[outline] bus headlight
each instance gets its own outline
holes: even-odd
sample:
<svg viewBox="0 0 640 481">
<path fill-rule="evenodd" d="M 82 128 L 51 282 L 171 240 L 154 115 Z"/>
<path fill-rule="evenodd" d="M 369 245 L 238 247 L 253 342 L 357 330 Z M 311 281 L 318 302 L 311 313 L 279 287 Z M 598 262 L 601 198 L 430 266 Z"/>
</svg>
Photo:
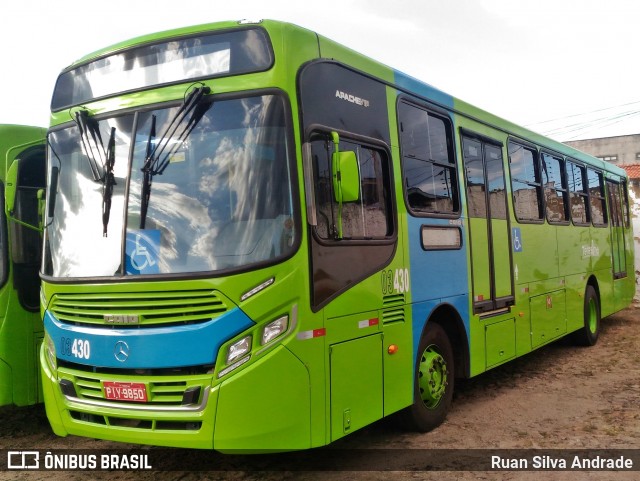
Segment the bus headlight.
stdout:
<svg viewBox="0 0 640 481">
<path fill-rule="evenodd" d="M 46 357 L 50 366 L 54 372 L 57 368 L 57 361 L 56 356 L 55 345 L 53 341 L 46 331 L 45 334 L 44 345 Z"/>
<path fill-rule="evenodd" d="M 271 322 L 265 326 L 263 331 L 261 344 L 264 345 L 270 342 L 278 337 L 286 331 L 288 327 L 288 316 L 283 316 Z"/>
<path fill-rule="evenodd" d="M 252 336 L 246 336 L 233 344 L 229 347 L 227 355 L 226 363 L 231 364 L 235 360 L 241 357 L 250 352 L 251 348 L 252 340 Z"/>
</svg>

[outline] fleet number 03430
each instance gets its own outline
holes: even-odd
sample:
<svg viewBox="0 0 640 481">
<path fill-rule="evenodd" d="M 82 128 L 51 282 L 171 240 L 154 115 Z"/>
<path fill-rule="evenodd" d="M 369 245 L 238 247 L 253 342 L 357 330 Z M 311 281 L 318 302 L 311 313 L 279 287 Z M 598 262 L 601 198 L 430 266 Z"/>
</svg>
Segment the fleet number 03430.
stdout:
<svg viewBox="0 0 640 481">
<path fill-rule="evenodd" d="M 61 339 L 61 350 L 63 355 L 67 357 L 71 357 L 72 356 L 78 359 L 89 359 L 91 354 L 91 348 L 89 340 L 67 338 L 63 337 Z"/>
<path fill-rule="evenodd" d="M 382 294 L 385 295 L 396 293 L 402 293 L 409 292 L 409 271 L 406 269 L 384 270 L 382 272 Z"/>
</svg>

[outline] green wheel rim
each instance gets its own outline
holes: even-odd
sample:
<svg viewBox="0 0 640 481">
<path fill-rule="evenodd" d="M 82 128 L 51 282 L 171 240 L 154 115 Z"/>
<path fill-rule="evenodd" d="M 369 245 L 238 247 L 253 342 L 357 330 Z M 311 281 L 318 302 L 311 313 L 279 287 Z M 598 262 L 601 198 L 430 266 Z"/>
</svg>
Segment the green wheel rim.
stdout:
<svg viewBox="0 0 640 481">
<path fill-rule="evenodd" d="M 445 393 L 448 382 L 448 372 L 446 362 L 435 345 L 430 345 L 423 352 L 419 366 L 419 386 L 421 398 L 428 409 L 433 409 L 437 407 Z"/>
<path fill-rule="evenodd" d="M 588 305 L 588 327 L 591 333 L 595 334 L 597 330 L 598 319 L 597 318 L 597 311 L 596 302 L 594 298 L 590 298 Z"/>
</svg>

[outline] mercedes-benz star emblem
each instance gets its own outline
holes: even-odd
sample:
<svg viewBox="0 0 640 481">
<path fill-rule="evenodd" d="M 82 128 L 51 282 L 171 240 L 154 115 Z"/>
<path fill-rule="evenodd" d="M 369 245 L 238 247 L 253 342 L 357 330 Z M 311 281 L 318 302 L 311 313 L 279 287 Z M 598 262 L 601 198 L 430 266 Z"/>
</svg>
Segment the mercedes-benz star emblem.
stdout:
<svg viewBox="0 0 640 481">
<path fill-rule="evenodd" d="M 114 351 L 114 355 L 117 360 L 121 362 L 125 362 L 128 358 L 130 352 L 129 347 L 126 342 L 122 341 L 118 341 L 115 345 Z"/>
</svg>

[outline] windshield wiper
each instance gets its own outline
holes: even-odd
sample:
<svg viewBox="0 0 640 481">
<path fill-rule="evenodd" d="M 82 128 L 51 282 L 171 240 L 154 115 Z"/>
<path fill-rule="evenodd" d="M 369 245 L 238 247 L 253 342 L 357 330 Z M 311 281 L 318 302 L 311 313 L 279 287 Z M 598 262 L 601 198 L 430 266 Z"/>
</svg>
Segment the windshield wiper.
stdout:
<svg viewBox="0 0 640 481">
<path fill-rule="evenodd" d="M 156 135 L 156 114 L 152 115 L 150 132 L 147 142 L 145 163 L 142 169 L 143 175 L 143 180 L 141 198 L 140 229 L 144 229 L 145 225 L 151 190 L 152 176 L 149 161 L 152 157 L 153 150 L 152 145 L 152 141 Z"/>
<path fill-rule="evenodd" d="M 90 118 L 87 110 L 82 109 L 76 112 L 74 120 L 79 129 L 80 137 L 85 153 L 94 181 L 98 182 L 103 180 L 103 174 L 100 167 L 105 165 L 105 152 L 99 128 L 94 118 Z"/>
<path fill-rule="evenodd" d="M 153 148 L 150 146 L 155 138 L 156 122 L 156 116 L 152 115 L 150 134 L 147 142 L 146 157 L 142 168 L 143 176 L 140 217 L 140 229 L 145 229 L 148 208 L 150 200 L 151 188 L 154 176 L 162 174 L 170 163 L 172 156 L 180 147 L 210 107 L 211 103 L 205 104 L 200 103 L 203 97 L 211 92 L 208 86 L 198 86 L 190 92 Z"/>
<path fill-rule="evenodd" d="M 103 201 L 102 205 L 103 237 L 107 237 L 107 231 L 110 215 L 113 188 L 116 184 L 113 171 L 115 162 L 115 127 L 111 128 L 108 144 L 105 150 L 98 123 L 89 114 L 87 110 L 83 109 L 76 112 L 74 119 L 79 128 L 81 140 L 92 175 L 94 181 L 103 183 L 102 193 Z"/>
<path fill-rule="evenodd" d="M 113 193 L 113 187 L 116 185 L 115 178 L 113 171 L 115 162 L 115 136 L 116 128 L 112 127 L 108 144 L 106 156 L 105 171 L 103 179 L 103 201 L 102 208 L 103 230 L 103 237 L 107 237 L 107 229 L 109 221 L 111 206 L 111 201 Z"/>
</svg>

